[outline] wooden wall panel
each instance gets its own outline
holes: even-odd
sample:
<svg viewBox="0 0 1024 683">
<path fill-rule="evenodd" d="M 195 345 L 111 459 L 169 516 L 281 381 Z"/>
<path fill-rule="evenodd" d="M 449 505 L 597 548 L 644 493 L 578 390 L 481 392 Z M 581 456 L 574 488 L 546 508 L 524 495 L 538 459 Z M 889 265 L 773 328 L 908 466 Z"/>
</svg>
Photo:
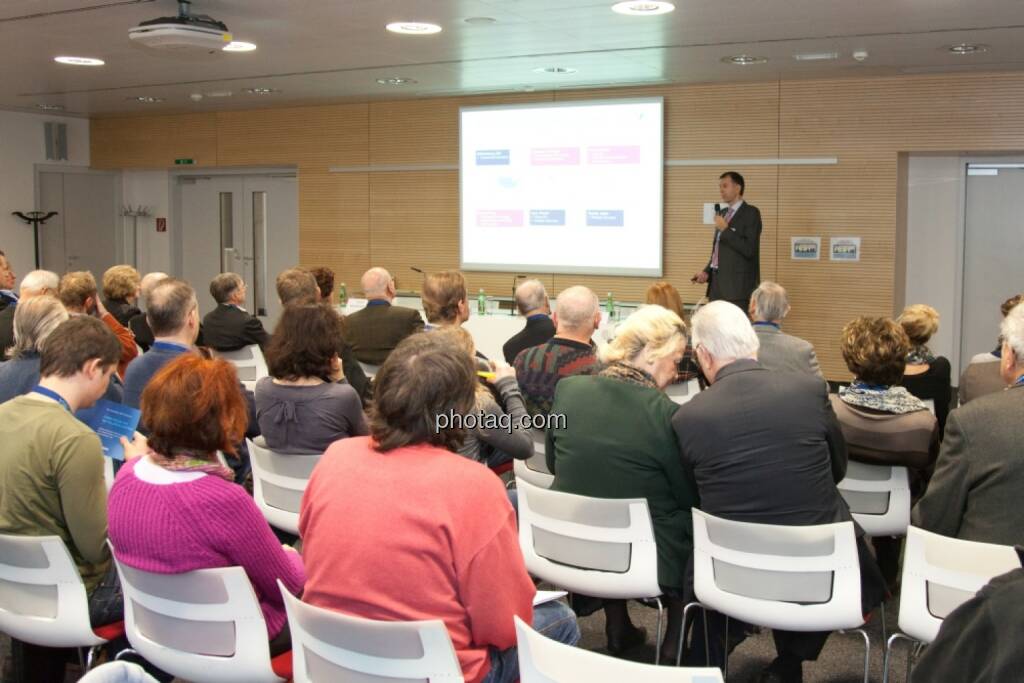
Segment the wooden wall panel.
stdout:
<svg viewBox="0 0 1024 683">
<path fill-rule="evenodd" d="M 93 119 L 90 124 L 90 146 L 92 167 L 100 169 L 143 168 L 158 169 L 174 165 L 175 159 L 188 158 L 195 160 L 195 166 L 216 166 L 219 162 L 217 155 L 217 128 L 215 114 L 192 114 L 158 116 Z"/>
</svg>

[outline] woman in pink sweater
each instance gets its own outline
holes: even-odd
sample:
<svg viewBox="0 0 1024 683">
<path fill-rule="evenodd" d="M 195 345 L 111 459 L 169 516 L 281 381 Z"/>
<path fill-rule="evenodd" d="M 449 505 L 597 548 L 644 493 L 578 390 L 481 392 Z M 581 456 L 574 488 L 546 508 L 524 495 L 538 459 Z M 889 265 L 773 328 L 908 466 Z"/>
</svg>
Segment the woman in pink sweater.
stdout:
<svg viewBox="0 0 1024 683">
<path fill-rule="evenodd" d="M 154 376 L 142 394 L 141 407 L 144 424 L 150 432 L 148 450 L 122 467 L 110 492 L 108 512 L 109 535 L 117 560 L 130 567 L 154 573 L 177 574 L 199 569 L 236 566 L 244 568 L 261 603 L 273 655 L 287 650 L 290 644 L 283 601 L 275 582 L 279 577 L 293 594 L 301 593 L 305 579 L 302 560 L 296 551 L 281 546 L 252 499 L 234 480 L 233 472 L 217 460 L 218 449 L 232 455 L 246 428 L 247 412 L 234 367 L 222 360 L 209 360 L 185 354 L 170 363 Z"/>
</svg>

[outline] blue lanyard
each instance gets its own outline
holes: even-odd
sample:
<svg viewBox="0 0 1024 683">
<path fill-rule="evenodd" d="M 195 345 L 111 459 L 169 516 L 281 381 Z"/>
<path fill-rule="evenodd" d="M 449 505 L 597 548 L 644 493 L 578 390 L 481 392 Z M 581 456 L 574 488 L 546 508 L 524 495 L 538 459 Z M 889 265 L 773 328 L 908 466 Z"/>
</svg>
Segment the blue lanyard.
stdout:
<svg viewBox="0 0 1024 683">
<path fill-rule="evenodd" d="M 166 351 L 187 352 L 189 348 L 183 345 L 171 342 L 161 341 L 155 341 L 150 348 Z"/>
<path fill-rule="evenodd" d="M 37 384 L 32 391 L 57 401 L 60 404 L 69 412 L 72 412 L 70 405 L 60 394 L 50 389 Z"/>
<path fill-rule="evenodd" d="M 1016 380 L 1014 384 L 1014 386 L 1020 386 L 1024 385 L 1024 375 L 1020 375 Z"/>
<path fill-rule="evenodd" d="M 753 323 L 754 326 L 770 326 L 776 329 L 780 329 L 780 325 L 776 323 L 772 322 L 764 321 L 758 321 Z"/>
</svg>

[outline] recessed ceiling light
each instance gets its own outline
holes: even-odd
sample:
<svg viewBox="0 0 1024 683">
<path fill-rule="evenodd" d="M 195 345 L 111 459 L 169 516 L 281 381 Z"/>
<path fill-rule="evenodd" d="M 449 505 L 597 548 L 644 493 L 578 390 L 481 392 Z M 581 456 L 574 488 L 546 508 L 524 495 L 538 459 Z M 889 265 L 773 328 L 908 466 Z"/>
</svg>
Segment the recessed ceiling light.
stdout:
<svg viewBox="0 0 1024 683">
<path fill-rule="evenodd" d="M 390 78 L 382 78 L 376 79 L 376 83 L 383 85 L 399 86 L 403 85 L 416 84 L 416 80 L 411 78 L 397 77 L 392 77 Z"/>
<path fill-rule="evenodd" d="M 71 56 L 56 56 L 53 61 L 63 64 L 86 66 L 101 66 L 106 63 L 101 59 L 85 57 Z"/>
<path fill-rule="evenodd" d="M 127 100 L 150 104 L 163 102 L 165 100 L 162 98 L 151 96 L 137 96 L 135 97 L 130 97 L 126 98 Z"/>
<path fill-rule="evenodd" d="M 634 16 L 647 16 L 665 14 L 673 11 L 676 7 L 670 2 L 651 0 L 632 0 L 634 1 L 619 2 L 612 6 L 613 11 L 620 14 Z"/>
<path fill-rule="evenodd" d="M 257 49 L 257 45 L 251 42 L 239 41 L 233 41 L 222 48 L 222 51 L 231 52 L 249 52 Z"/>
<path fill-rule="evenodd" d="M 52 111 L 62 111 L 66 108 L 63 105 L 43 103 L 40 103 L 35 106 L 41 110 Z"/>
<path fill-rule="evenodd" d="M 989 46 L 980 44 L 961 43 L 955 45 L 947 46 L 945 49 L 951 53 L 959 55 L 969 55 L 987 52 Z"/>
<path fill-rule="evenodd" d="M 256 87 L 252 88 L 247 88 L 243 89 L 244 93 L 261 96 L 266 95 L 276 94 L 282 91 L 277 89 L 262 87 Z"/>
<path fill-rule="evenodd" d="M 386 29 L 390 32 L 409 35 L 426 35 L 438 33 L 442 31 L 442 27 L 436 24 L 421 22 L 393 22 L 386 25 Z"/>
<path fill-rule="evenodd" d="M 568 67 L 563 67 L 553 66 L 551 67 L 539 67 L 532 70 L 536 73 L 557 74 L 572 74 L 577 72 L 577 69 Z"/>
<path fill-rule="evenodd" d="M 744 54 L 721 58 L 723 63 L 743 66 L 766 63 L 768 59 L 764 57 L 758 57 Z"/>
<path fill-rule="evenodd" d="M 802 53 L 793 55 L 794 59 L 798 61 L 819 61 L 836 60 L 839 56 L 837 52 L 821 52 L 819 53 Z"/>
<path fill-rule="evenodd" d="M 475 17 L 469 17 L 464 20 L 466 24 L 477 25 L 487 25 L 496 23 L 497 21 L 495 18 L 482 16 Z"/>
</svg>

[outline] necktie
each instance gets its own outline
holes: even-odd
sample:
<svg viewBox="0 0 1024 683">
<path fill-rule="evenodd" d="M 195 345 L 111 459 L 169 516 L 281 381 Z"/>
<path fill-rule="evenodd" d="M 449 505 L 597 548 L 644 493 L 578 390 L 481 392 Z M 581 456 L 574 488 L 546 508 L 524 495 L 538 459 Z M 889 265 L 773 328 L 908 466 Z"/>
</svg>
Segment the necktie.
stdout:
<svg viewBox="0 0 1024 683">
<path fill-rule="evenodd" d="M 711 262 L 711 269 L 717 269 L 719 264 L 719 246 L 721 233 L 716 231 L 716 234 Z M 724 217 L 727 223 L 730 222 L 735 213 L 735 209 L 730 207 Z"/>
</svg>

